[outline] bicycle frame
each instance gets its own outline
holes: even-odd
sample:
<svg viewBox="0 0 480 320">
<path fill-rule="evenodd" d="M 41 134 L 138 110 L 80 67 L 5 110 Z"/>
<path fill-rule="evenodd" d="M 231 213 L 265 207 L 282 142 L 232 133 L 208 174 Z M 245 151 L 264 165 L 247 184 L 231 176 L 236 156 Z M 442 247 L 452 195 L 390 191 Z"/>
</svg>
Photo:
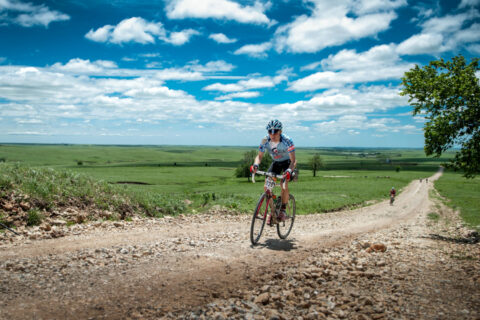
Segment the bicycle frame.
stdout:
<svg viewBox="0 0 480 320">
<path fill-rule="evenodd" d="M 295 219 L 295 199 L 293 195 L 289 193 L 288 208 L 288 212 L 283 220 L 278 222 L 277 217 L 281 208 L 282 201 L 274 193 L 274 187 L 279 186 L 281 184 L 276 182 L 276 179 L 282 179 L 282 183 L 286 183 L 283 179 L 283 175 L 277 175 L 271 172 L 257 171 L 256 173 L 260 175 L 266 176 L 264 192 L 260 197 L 253 215 L 250 230 L 250 238 L 253 245 L 257 244 L 263 231 L 264 226 L 267 220 L 270 227 L 276 225 L 278 234 L 281 239 L 286 239 L 290 233 Z M 255 183 L 255 178 L 253 173 L 252 176 L 252 182 Z M 270 219 L 267 218 L 270 213 Z"/>
</svg>

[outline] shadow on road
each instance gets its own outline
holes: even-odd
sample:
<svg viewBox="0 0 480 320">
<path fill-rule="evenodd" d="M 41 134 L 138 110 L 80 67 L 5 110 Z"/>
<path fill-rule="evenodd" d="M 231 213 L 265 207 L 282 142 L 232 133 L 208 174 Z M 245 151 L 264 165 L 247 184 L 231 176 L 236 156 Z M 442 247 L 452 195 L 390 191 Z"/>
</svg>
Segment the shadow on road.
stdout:
<svg viewBox="0 0 480 320">
<path fill-rule="evenodd" d="M 454 237 L 446 237 L 441 235 L 435 234 L 431 234 L 424 238 L 429 238 L 434 240 L 438 240 L 456 243 L 471 244 L 476 244 L 480 242 L 480 235 L 476 232 L 471 232 L 471 233 L 467 235 L 468 236 L 462 238 L 460 237 L 452 238 Z"/>
<path fill-rule="evenodd" d="M 297 247 L 295 241 L 291 239 L 286 240 L 278 239 L 268 239 L 263 243 L 259 243 L 256 247 L 268 248 L 267 249 L 279 251 L 289 251 L 297 249 Z"/>
</svg>

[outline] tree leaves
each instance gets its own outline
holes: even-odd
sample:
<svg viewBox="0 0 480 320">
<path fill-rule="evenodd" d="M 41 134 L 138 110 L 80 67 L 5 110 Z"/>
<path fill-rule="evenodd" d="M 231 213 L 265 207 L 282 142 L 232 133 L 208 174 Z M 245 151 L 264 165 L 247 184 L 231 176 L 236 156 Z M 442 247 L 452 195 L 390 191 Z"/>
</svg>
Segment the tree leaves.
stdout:
<svg viewBox="0 0 480 320">
<path fill-rule="evenodd" d="M 427 155 L 434 155 L 438 157 L 448 149 L 457 147 L 461 149 L 447 166 L 457 170 L 463 170 L 466 177 L 473 177 L 479 173 L 480 161 L 480 85 L 476 73 L 480 70 L 478 57 L 474 59 L 467 65 L 464 57 L 460 54 L 449 61 L 440 60 L 432 61 L 428 65 L 421 68 L 417 65 L 409 71 L 407 71 L 402 79 L 403 88 L 400 94 L 409 96 L 409 103 L 414 107 L 413 115 L 424 115 L 427 121 L 424 128 L 425 144 L 424 148 Z"/>
</svg>

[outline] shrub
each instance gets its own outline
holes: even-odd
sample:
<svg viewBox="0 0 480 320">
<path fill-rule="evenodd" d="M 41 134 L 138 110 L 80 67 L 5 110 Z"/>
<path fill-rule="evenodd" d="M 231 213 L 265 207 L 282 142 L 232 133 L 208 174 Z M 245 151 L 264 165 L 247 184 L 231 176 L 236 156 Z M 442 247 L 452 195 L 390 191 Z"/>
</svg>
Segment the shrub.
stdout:
<svg viewBox="0 0 480 320">
<path fill-rule="evenodd" d="M 42 220 L 43 220 L 43 216 L 38 209 L 32 209 L 27 212 L 27 225 L 29 226 L 33 226 L 41 224 Z"/>
</svg>

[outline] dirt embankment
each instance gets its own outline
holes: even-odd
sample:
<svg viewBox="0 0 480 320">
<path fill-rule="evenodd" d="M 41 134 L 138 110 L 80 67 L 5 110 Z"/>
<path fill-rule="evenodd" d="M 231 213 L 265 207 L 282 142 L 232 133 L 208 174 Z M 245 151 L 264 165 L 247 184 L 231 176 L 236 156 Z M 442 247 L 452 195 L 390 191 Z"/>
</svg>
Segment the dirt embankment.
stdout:
<svg viewBox="0 0 480 320">
<path fill-rule="evenodd" d="M 219 210 L 206 215 L 125 222 L 108 222 L 70 227 L 63 238 L 37 240 L 35 236 L 17 237 L 11 242 L 4 239 L 0 245 L 0 319 L 60 319 L 69 318 L 92 319 L 218 318 L 261 319 L 302 317 L 306 319 L 338 318 L 353 319 L 478 319 L 480 315 L 480 246 L 458 220 L 455 213 L 431 202 L 429 195 L 435 175 L 429 183 L 414 181 L 400 193 L 392 207 L 387 201 L 356 210 L 316 215 L 298 216 L 289 240 L 280 240 L 273 229 L 267 229 L 258 246 L 251 247 L 249 241 L 250 216 L 230 216 Z M 441 216 L 439 221 L 429 219 L 428 214 L 434 212 Z M 472 239 L 471 243 L 453 240 Z M 68 227 L 58 226 L 60 231 Z"/>
</svg>

